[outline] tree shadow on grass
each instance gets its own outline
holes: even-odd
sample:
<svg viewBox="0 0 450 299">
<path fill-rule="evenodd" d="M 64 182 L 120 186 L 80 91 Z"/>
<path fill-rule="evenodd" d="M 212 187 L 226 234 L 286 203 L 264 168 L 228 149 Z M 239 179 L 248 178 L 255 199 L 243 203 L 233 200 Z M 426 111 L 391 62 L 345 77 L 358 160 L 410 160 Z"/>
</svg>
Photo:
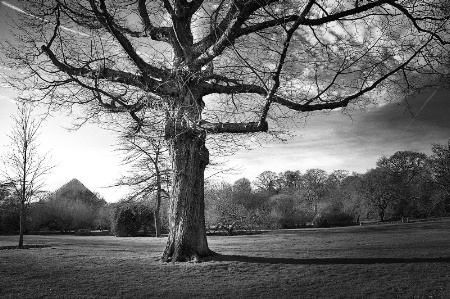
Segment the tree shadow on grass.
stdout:
<svg viewBox="0 0 450 299">
<path fill-rule="evenodd" d="M 304 265 L 323 265 L 346 264 L 397 264 L 420 263 L 450 263 L 450 257 L 424 258 L 351 258 L 306 258 L 302 259 L 294 258 L 279 258 L 255 257 L 236 255 L 224 255 L 218 254 L 207 258 L 203 261 L 242 262 L 249 263 L 272 264 L 281 264 Z"/>
<path fill-rule="evenodd" d="M 32 245 L 23 245 L 22 247 L 16 246 L 0 246 L 0 250 L 6 250 L 23 249 L 28 249 L 45 248 L 52 247 L 52 245 L 44 245 L 34 244 Z"/>
</svg>

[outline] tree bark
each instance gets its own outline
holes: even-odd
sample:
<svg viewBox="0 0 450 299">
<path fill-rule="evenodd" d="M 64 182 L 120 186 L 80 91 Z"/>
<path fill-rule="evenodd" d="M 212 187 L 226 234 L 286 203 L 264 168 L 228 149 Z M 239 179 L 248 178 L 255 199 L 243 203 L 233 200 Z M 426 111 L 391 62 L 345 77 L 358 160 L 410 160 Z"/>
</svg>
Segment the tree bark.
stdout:
<svg viewBox="0 0 450 299">
<path fill-rule="evenodd" d="M 21 199 L 20 206 L 20 210 L 19 215 L 20 213 L 19 226 L 19 245 L 18 243 L 19 248 L 22 248 L 23 246 L 23 239 L 24 228 L 25 204 Z"/>
<path fill-rule="evenodd" d="M 206 167 L 209 162 L 209 153 L 205 145 L 205 133 L 197 131 L 193 129 L 187 129 L 183 132 L 180 132 L 168 140 L 170 147 L 173 171 L 172 186 L 170 201 L 169 221 L 170 229 L 168 240 L 162 259 L 164 261 L 180 262 L 189 261 L 197 261 L 201 258 L 214 254 L 209 248 L 207 243 L 204 212 L 204 172 Z"/>
</svg>

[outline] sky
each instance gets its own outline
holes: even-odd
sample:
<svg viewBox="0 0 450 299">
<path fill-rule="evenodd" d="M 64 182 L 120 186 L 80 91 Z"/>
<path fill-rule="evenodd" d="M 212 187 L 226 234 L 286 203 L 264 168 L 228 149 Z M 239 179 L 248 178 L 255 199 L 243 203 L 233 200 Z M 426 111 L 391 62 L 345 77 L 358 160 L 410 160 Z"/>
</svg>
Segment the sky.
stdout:
<svg viewBox="0 0 450 299">
<path fill-rule="evenodd" d="M 304 126 L 293 129 L 292 133 L 296 135 L 285 143 L 275 142 L 253 150 L 240 152 L 232 158 L 236 164 L 245 166 L 242 176 L 254 177 L 265 170 L 280 172 L 286 170 L 299 170 L 303 172 L 311 168 L 320 168 L 329 172 L 342 169 L 362 173 L 376 166 L 376 161 L 382 156 L 390 156 L 399 151 L 408 150 L 422 152 L 430 155 L 432 143 L 446 143 L 450 136 L 450 90 L 430 90 L 415 98 L 407 100 L 410 107 L 405 102 L 399 103 L 389 103 L 379 107 L 373 107 L 364 111 L 358 110 L 351 113 L 350 117 L 337 111 L 326 114 L 322 114 L 307 118 Z"/>
<path fill-rule="evenodd" d="M 309 168 L 319 168 L 329 172 L 342 169 L 362 173 L 374 167 L 377 160 L 382 156 L 389 156 L 398 151 L 409 150 L 431 154 L 431 143 L 446 143 L 450 136 L 450 91 L 442 89 L 431 89 L 414 98 L 407 98 L 408 106 L 405 102 L 384 104 L 381 106 L 352 111 L 351 117 L 344 115 L 339 111 L 318 114 L 308 117 L 304 123 L 291 129 L 292 136 L 285 143 L 278 140 L 253 145 L 251 150 L 243 149 L 226 158 L 227 165 L 241 170 L 216 178 L 233 182 L 242 177 L 254 180 L 257 175 L 267 170 L 278 172 L 289 170 L 305 172 Z M 87 124 L 77 131 L 70 130 L 73 119 L 65 114 L 47 118 L 43 125 L 39 138 L 41 153 L 50 152 L 52 164 L 56 166 L 46 180 L 46 189 L 52 192 L 75 177 L 92 191 L 98 192 L 109 202 L 117 202 L 128 192 L 127 188 L 107 188 L 115 183 L 128 169 L 121 163 L 121 155 L 115 150 L 117 141 L 113 132 L 102 129 L 94 124 Z M 12 122 L 11 117 L 16 111 L 14 100 L 18 92 L 0 84 L 0 157 L 7 149 L 8 139 L 6 135 L 11 131 Z M 0 39 L 6 37 L 8 26 L 6 22 L 6 13 L 13 17 L 15 12 L 0 0 Z M 12 72 L 0 64 L 0 75 Z M 16 1 L 7 1 L 14 5 Z M 207 176 L 215 172 L 211 170 Z"/>
</svg>

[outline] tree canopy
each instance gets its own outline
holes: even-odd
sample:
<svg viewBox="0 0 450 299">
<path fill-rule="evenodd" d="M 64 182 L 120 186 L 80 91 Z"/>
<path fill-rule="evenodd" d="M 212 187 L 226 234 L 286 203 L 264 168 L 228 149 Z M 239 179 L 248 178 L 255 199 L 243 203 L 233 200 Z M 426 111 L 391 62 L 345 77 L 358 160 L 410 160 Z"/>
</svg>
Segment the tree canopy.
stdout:
<svg viewBox="0 0 450 299">
<path fill-rule="evenodd" d="M 14 66 L 28 71 L 22 89 L 41 90 L 42 99 L 56 105 L 80 104 L 86 107 L 84 117 L 94 117 L 105 112 L 126 112 L 140 125 L 152 115 L 152 124 L 157 115 L 165 117 L 167 113 L 174 117 L 178 112 L 172 100 L 187 92 L 182 86 L 187 86 L 195 100 L 195 110 L 183 116 L 193 126 L 212 133 L 233 133 L 268 130 L 266 119 L 286 114 L 287 110 L 304 112 L 345 107 L 351 102 L 358 102 L 368 98 L 378 101 L 390 96 L 393 88 L 414 89 L 432 83 L 431 79 L 439 80 L 437 75 L 448 74 L 448 21 L 450 13 L 446 1 L 305 1 L 298 0 L 280 1 L 267 0 L 175 1 L 69 1 L 49 0 L 40 2 L 23 1 L 29 13 L 36 17 L 25 16 L 20 25 L 23 31 L 20 47 L 13 43 L 6 48 Z M 383 88 L 389 87 L 389 94 Z"/>
</svg>

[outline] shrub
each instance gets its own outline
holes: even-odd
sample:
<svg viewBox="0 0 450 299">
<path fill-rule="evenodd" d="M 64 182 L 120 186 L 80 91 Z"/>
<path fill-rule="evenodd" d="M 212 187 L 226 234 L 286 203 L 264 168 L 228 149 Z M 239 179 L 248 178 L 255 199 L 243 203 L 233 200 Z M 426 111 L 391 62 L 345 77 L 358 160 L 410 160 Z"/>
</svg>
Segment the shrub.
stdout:
<svg viewBox="0 0 450 299">
<path fill-rule="evenodd" d="M 19 212 L 14 210 L 10 211 L 1 211 L 0 214 L 0 234 L 11 234 L 16 232 L 19 231 Z"/>
<path fill-rule="evenodd" d="M 56 199 L 58 200 L 51 200 L 32 204 L 30 208 L 31 228 L 33 231 L 46 230 L 54 230 L 63 232 L 67 232 L 82 229 L 91 229 L 94 225 L 94 221 L 96 217 L 96 207 L 85 203 L 79 200 Z"/>
<path fill-rule="evenodd" d="M 279 217 L 276 219 L 278 226 L 278 227 L 283 228 L 289 229 L 290 228 L 294 228 L 305 227 L 308 222 L 312 221 L 314 217 L 313 216 L 311 212 L 301 210 L 297 210 L 293 215 L 286 216 L 286 215 Z"/>
<path fill-rule="evenodd" d="M 90 236 L 91 234 L 91 230 L 89 229 L 77 229 L 79 230 L 75 231 L 75 235 L 78 236 Z"/>
<path fill-rule="evenodd" d="M 94 221 L 94 228 L 100 230 L 105 230 L 110 231 L 111 229 L 111 224 L 113 216 L 113 205 L 109 204 L 105 204 L 105 205 L 99 208 L 97 212 L 96 217 Z"/>
<path fill-rule="evenodd" d="M 0 197 L 0 234 L 12 234 L 19 231 L 19 210 L 16 198 L 10 197 L 6 197 L 4 198 Z M 0 192 L 2 191 L 0 188 Z M 0 196 L 2 196 L 1 192 Z"/>
<path fill-rule="evenodd" d="M 278 194 L 270 198 L 271 212 L 270 212 L 272 227 L 279 228 L 295 228 L 302 227 L 306 226 L 306 223 L 312 221 L 313 217 L 312 213 L 303 207 L 295 196 L 286 194 Z"/>
<path fill-rule="evenodd" d="M 133 236 L 137 236 L 140 230 L 143 229 L 144 233 L 148 233 L 150 227 L 153 227 L 153 214 L 152 210 L 145 205 L 141 203 L 137 202 L 123 202 L 116 206 L 113 212 L 113 217 L 111 227 L 113 234 L 119 237 Z"/>
<path fill-rule="evenodd" d="M 317 214 L 314 218 L 312 222 L 314 227 L 325 227 L 342 226 L 346 226 L 355 224 L 354 217 L 350 214 L 346 212 L 342 211 L 337 207 L 328 207 L 321 212 Z"/>
</svg>

